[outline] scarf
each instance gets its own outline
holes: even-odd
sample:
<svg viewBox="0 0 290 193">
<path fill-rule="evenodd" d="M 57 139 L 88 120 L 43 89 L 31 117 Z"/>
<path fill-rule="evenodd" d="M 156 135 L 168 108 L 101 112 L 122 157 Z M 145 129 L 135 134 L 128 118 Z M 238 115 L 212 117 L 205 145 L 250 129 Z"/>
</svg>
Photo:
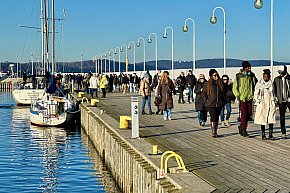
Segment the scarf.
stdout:
<svg viewBox="0 0 290 193">
<path fill-rule="evenodd" d="M 259 100 L 263 100 L 264 98 L 264 93 L 266 92 L 270 93 L 271 98 L 272 100 L 274 99 L 273 92 L 273 88 L 272 84 L 273 86 L 272 80 L 270 80 L 267 82 L 265 82 L 263 78 L 256 84 L 256 91 L 258 91 L 257 96 L 258 94 L 257 99 Z"/>
</svg>

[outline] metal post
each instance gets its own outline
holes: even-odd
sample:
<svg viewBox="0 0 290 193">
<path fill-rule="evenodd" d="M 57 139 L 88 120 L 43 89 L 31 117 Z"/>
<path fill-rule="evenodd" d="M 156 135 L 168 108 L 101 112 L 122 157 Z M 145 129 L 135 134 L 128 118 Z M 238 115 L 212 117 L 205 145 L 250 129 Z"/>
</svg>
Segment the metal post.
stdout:
<svg viewBox="0 0 290 193">
<path fill-rule="evenodd" d="M 134 139 L 139 138 L 139 120 L 138 103 L 138 97 L 136 96 L 132 96 L 131 99 L 131 109 L 132 125 L 132 138 Z"/>
</svg>

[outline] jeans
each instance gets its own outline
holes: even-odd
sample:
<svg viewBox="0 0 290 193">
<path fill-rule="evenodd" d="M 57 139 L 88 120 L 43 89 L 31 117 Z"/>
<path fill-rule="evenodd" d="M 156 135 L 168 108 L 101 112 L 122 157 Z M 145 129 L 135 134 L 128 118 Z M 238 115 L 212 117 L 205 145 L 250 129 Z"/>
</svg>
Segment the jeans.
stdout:
<svg viewBox="0 0 290 193">
<path fill-rule="evenodd" d="M 224 112 L 225 108 L 227 112 L 226 116 L 226 120 L 230 120 L 229 119 L 231 115 L 231 102 L 229 102 L 225 104 L 222 108 L 220 118 L 221 116 L 221 119 L 222 123 L 225 119 L 225 115 Z"/>
<path fill-rule="evenodd" d="M 198 119 L 199 123 L 206 122 L 207 120 L 207 111 L 206 110 L 200 111 L 199 109 L 198 114 Z"/>
<path fill-rule="evenodd" d="M 151 113 L 152 112 L 151 107 L 151 96 L 146 96 L 148 97 L 142 97 L 142 112 L 146 111 L 145 110 L 146 100 L 147 102 L 147 104 L 149 113 Z"/>
<path fill-rule="evenodd" d="M 96 88 L 90 88 L 90 92 L 92 99 L 94 95 L 94 93 L 96 93 L 96 97 L 98 98 L 98 92 Z"/>
<path fill-rule="evenodd" d="M 193 87 L 192 86 L 188 86 L 189 93 L 188 94 L 188 102 L 192 101 L 193 102 L 194 102 L 193 97 Z"/>
<path fill-rule="evenodd" d="M 171 114 L 171 109 L 166 109 L 168 110 L 164 110 L 163 113 L 163 117 L 166 118 L 171 118 L 172 112 Z"/>
<path fill-rule="evenodd" d="M 285 114 L 287 106 L 289 109 L 290 107 L 290 103 L 288 102 L 281 102 L 283 103 L 279 104 L 280 120 L 280 125 L 282 134 L 286 134 L 285 121 Z"/>
</svg>

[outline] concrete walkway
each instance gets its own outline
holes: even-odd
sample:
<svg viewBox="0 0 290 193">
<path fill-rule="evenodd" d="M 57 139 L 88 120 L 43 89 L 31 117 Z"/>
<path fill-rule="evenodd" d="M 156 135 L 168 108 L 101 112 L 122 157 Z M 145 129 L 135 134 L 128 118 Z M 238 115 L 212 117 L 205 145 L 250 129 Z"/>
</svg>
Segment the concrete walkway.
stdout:
<svg viewBox="0 0 290 193">
<path fill-rule="evenodd" d="M 142 138 L 144 138 L 153 145 L 157 145 L 162 151 L 171 150 L 178 152 L 184 160 L 187 168 L 197 175 L 217 188 L 216 192 L 290 192 L 290 139 L 281 139 L 281 134 L 277 115 L 277 122 L 274 126 L 274 134 L 275 140 L 271 141 L 267 140 L 261 140 L 261 136 L 260 126 L 250 123 L 248 131 L 250 138 L 241 137 L 238 133 L 236 119 L 238 115 L 238 110 L 237 105 L 234 105 L 231 120 L 232 126 L 228 128 L 219 128 L 218 132 L 219 138 L 212 138 L 209 120 L 204 128 L 198 125 L 197 114 L 194 110 L 194 104 L 177 104 L 177 95 L 174 104 L 173 117 L 172 121 L 164 121 L 162 115 L 141 115 L 141 104 L 142 100 L 139 96 L 140 124 L 140 133 Z M 108 98 L 100 99 L 99 108 L 104 109 L 104 111 L 118 121 L 120 115 L 130 115 L 130 98 L 131 94 L 108 93 Z M 289 129 L 290 118 L 288 113 L 286 119 L 286 127 Z M 157 109 L 153 105 L 153 110 Z"/>
</svg>

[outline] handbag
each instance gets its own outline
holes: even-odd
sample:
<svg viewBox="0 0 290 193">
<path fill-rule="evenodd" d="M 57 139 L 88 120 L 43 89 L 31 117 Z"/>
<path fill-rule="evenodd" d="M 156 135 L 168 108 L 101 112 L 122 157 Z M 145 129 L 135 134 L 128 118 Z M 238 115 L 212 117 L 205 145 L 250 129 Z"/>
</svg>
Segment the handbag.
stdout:
<svg viewBox="0 0 290 193">
<path fill-rule="evenodd" d="M 161 104 L 162 100 L 161 96 L 157 96 L 156 98 L 155 96 L 154 104 L 157 106 Z"/>
</svg>

